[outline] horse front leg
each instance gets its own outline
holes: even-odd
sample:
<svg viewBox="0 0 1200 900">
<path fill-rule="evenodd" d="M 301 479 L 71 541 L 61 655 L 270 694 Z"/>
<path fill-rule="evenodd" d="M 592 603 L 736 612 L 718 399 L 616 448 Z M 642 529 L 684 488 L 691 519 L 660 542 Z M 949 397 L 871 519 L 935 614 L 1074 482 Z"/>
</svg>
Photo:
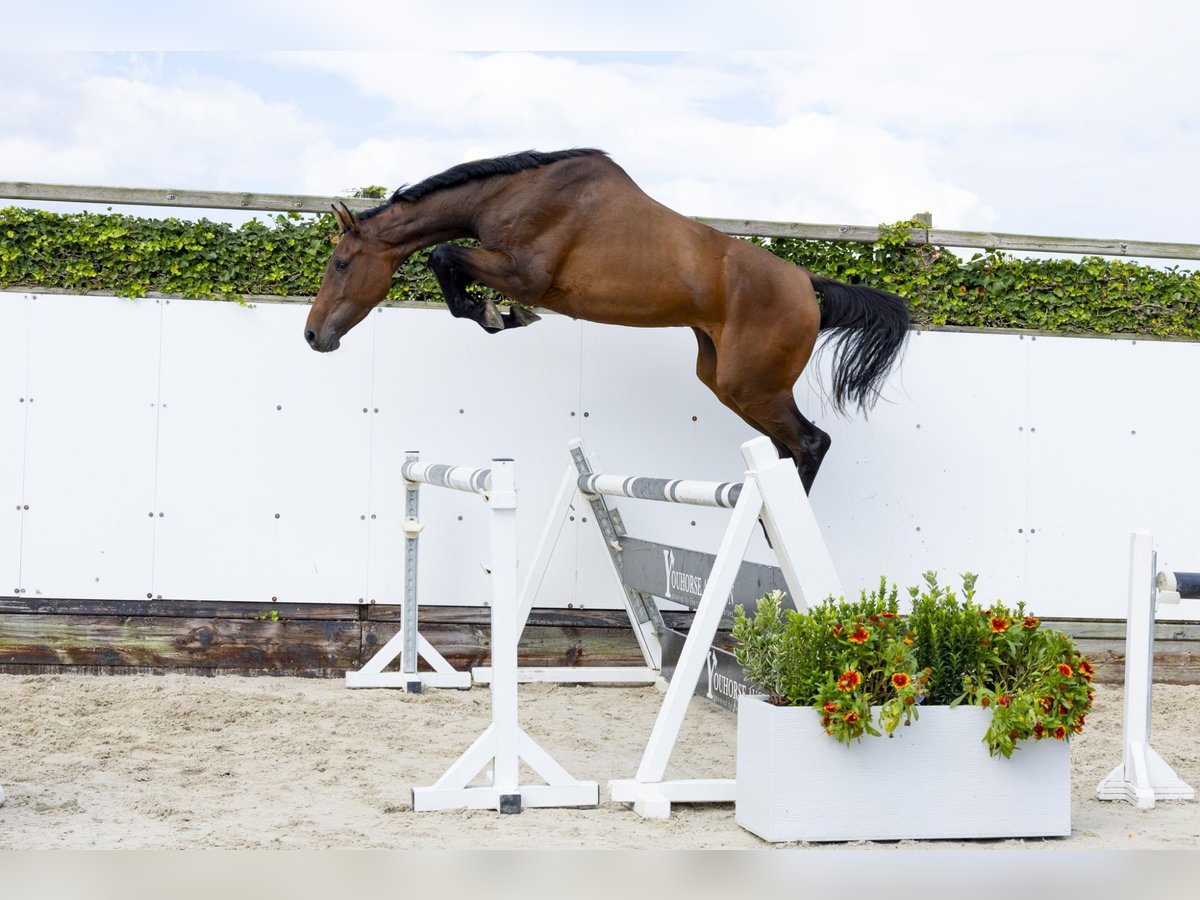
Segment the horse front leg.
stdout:
<svg viewBox="0 0 1200 900">
<path fill-rule="evenodd" d="M 466 290 L 470 284 L 481 283 L 511 297 L 519 286 L 511 259 L 503 254 L 455 245 L 444 244 L 436 247 L 430 255 L 430 268 L 434 272 L 452 315 L 473 319 L 490 334 L 510 328 L 527 326 L 541 318 L 531 310 L 515 305 L 502 315 L 492 299 L 472 297 Z"/>
<path fill-rule="evenodd" d="M 475 279 L 469 275 L 459 263 L 461 247 L 444 244 L 434 248 L 429 258 L 429 265 L 437 280 L 451 314 L 456 317 L 462 317 L 474 320 L 486 331 L 493 333 L 505 329 L 505 324 L 495 304 L 489 299 L 472 297 L 467 290 L 468 286 L 475 283 Z"/>
</svg>

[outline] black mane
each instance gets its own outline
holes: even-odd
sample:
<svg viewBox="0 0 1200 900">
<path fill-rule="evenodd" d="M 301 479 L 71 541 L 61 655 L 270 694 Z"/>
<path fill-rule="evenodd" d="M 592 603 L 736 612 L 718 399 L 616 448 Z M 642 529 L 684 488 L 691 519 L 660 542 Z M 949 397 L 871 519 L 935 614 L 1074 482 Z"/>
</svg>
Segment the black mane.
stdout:
<svg viewBox="0 0 1200 900">
<path fill-rule="evenodd" d="M 605 151 L 587 148 L 575 148 L 554 152 L 524 151 L 494 158 L 473 161 L 460 164 L 411 186 L 402 186 L 395 191 L 387 204 L 359 213 L 358 218 L 369 218 L 391 205 L 402 202 L 415 202 L 435 192 L 464 184 L 468 182 L 500 175 L 508 175 L 567 159 L 587 156 L 606 155 Z"/>
</svg>

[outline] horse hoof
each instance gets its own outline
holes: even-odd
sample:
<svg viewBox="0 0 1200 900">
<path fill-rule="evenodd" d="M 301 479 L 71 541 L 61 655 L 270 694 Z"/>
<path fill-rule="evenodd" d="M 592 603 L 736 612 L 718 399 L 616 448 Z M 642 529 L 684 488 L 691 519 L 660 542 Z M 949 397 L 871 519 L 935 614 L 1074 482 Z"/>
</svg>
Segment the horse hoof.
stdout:
<svg viewBox="0 0 1200 900">
<path fill-rule="evenodd" d="M 484 329 L 492 333 L 504 330 L 505 323 L 494 302 L 489 301 L 484 304 L 480 317 L 478 321 Z"/>
<path fill-rule="evenodd" d="M 506 317 L 506 324 L 510 327 L 522 327 L 530 325 L 542 318 L 531 309 L 522 306 L 512 305 Z"/>
</svg>

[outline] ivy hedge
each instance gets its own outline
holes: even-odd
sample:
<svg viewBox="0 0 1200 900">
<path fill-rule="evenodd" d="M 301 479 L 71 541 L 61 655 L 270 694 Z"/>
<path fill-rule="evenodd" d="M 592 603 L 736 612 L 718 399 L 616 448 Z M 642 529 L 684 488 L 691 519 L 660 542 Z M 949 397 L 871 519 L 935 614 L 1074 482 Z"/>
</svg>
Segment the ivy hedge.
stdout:
<svg viewBox="0 0 1200 900">
<path fill-rule="evenodd" d="M 788 239 L 752 239 L 775 254 L 825 276 L 893 291 L 909 299 L 917 325 L 1023 329 L 1067 333 L 1125 334 L 1200 339 L 1200 271 L 1153 267 L 1122 259 L 1022 259 L 989 250 L 966 259 L 941 247 L 907 245 L 915 223 L 903 222 L 886 227 L 875 245 Z M 331 216 L 305 217 L 293 213 L 235 226 L 226 223 L 138 217 L 114 213 L 57 213 L 11 207 L 0 210 L 0 287 L 51 288 L 80 292 L 105 291 L 133 298 L 157 291 L 189 297 L 240 300 L 253 295 L 311 296 L 317 292 L 336 228 Z M 409 260 L 397 274 L 389 299 L 437 301 L 441 295 L 421 253 Z"/>
</svg>

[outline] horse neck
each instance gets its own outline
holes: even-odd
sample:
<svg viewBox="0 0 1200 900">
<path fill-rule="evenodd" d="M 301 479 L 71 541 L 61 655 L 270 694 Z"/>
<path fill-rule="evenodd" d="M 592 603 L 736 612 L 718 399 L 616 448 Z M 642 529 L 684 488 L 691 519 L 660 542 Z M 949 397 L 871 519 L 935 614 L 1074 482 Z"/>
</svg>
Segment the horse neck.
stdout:
<svg viewBox="0 0 1200 900">
<path fill-rule="evenodd" d="M 475 236 L 474 213 L 478 200 L 477 191 L 469 191 L 467 185 L 453 189 L 436 192 L 416 201 L 395 203 L 374 217 L 374 236 L 394 248 L 402 260 L 420 250 L 444 241 Z"/>
</svg>

